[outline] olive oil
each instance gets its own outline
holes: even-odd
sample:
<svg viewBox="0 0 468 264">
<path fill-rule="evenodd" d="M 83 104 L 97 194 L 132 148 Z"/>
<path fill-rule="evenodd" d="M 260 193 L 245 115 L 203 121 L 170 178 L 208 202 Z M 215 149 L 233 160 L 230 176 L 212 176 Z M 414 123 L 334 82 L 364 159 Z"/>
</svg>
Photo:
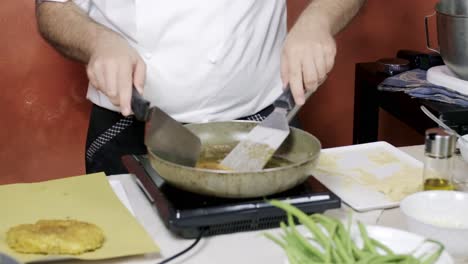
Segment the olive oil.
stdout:
<svg viewBox="0 0 468 264">
<path fill-rule="evenodd" d="M 424 189 L 425 191 L 430 190 L 453 190 L 455 189 L 453 185 L 449 180 L 441 178 L 429 178 L 424 181 Z"/>
<path fill-rule="evenodd" d="M 455 188 L 452 181 L 453 175 L 453 161 L 455 149 L 456 136 L 452 132 L 439 128 L 433 128 L 426 130 L 425 143 L 425 153 L 423 173 L 423 180 L 424 190 L 454 190 Z"/>
<path fill-rule="evenodd" d="M 225 149 L 224 146 L 211 147 L 210 151 L 205 151 L 200 154 L 199 160 L 195 166 L 197 168 L 205 169 L 218 170 L 232 171 L 233 170 L 220 164 L 222 161 L 228 154 L 233 148 Z M 293 162 L 282 157 L 277 156 L 273 156 L 263 168 L 267 169 L 280 167 L 287 166 L 294 163 Z"/>
</svg>

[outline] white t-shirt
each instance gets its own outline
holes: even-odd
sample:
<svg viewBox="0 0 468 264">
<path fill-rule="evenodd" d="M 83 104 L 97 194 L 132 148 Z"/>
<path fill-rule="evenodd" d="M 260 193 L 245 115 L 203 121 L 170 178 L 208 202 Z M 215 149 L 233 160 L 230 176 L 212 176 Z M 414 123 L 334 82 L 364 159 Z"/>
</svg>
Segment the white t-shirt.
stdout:
<svg viewBox="0 0 468 264">
<path fill-rule="evenodd" d="M 203 122 L 235 119 L 253 114 L 268 106 L 281 94 L 280 63 L 281 48 L 286 34 L 286 13 L 285 0 L 137 0 L 73 0 L 92 18 L 99 23 L 112 29 L 122 35 L 140 54 L 147 66 L 146 82 L 144 89 L 144 96 L 152 105 L 156 105 L 181 122 Z M 120 111 L 100 92 L 89 84 L 87 98 L 97 105 L 113 110 Z M 63 2 L 67 0 L 57 0 Z"/>
</svg>

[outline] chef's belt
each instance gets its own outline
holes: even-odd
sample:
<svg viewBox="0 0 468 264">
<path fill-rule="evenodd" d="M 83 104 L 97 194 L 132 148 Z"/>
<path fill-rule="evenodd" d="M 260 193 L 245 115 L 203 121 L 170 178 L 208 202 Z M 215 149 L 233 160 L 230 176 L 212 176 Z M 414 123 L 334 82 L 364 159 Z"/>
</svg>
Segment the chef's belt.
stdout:
<svg viewBox="0 0 468 264">
<path fill-rule="evenodd" d="M 86 173 L 103 172 L 109 175 L 129 173 L 120 160 L 122 156 L 131 154 L 142 155 L 148 153 L 144 144 L 144 127 L 145 123 L 137 120 L 132 116 L 124 117 L 119 113 L 94 105 L 93 105 L 90 118 L 87 136 L 86 147 Z M 255 114 L 239 119 L 241 120 L 263 121 L 273 110 L 273 106 L 269 106 Z M 291 123 L 292 126 L 299 127 L 298 119 L 294 119 Z"/>
</svg>

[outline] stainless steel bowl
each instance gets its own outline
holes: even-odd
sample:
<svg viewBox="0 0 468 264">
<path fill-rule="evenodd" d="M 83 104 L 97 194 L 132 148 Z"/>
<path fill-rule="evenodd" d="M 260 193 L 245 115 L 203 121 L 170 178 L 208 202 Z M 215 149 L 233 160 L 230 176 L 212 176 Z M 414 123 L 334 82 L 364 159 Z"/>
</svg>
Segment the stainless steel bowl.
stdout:
<svg viewBox="0 0 468 264">
<path fill-rule="evenodd" d="M 428 17 L 426 17 L 426 33 L 428 48 L 432 50 L 440 53 L 442 58 L 449 69 L 462 79 L 468 80 L 468 0 L 441 0 L 436 6 L 436 7 L 438 42 L 439 48 L 434 48 L 430 47 L 428 24 Z"/>
<path fill-rule="evenodd" d="M 441 0 L 438 4 L 438 8 L 439 12 L 440 12 L 451 15 L 468 15 L 468 0 Z"/>
</svg>

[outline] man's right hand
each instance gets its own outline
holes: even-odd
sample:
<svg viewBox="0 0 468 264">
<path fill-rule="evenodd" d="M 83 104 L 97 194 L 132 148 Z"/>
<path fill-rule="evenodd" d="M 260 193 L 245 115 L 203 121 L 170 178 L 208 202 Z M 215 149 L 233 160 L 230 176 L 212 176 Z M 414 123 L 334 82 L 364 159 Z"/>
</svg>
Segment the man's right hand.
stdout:
<svg viewBox="0 0 468 264">
<path fill-rule="evenodd" d="M 91 52 L 89 62 L 87 65 L 87 73 L 90 83 L 97 89 L 104 93 L 114 105 L 119 106 L 123 115 L 127 116 L 131 114 L 131 105 L 132 83 L 136 88 L 142 94 L 145 81 L 146 67 L 145 63 L 134 48 L 129 45 L 125 39 L 113 32 L 102 32 L 96 39 Z"/>
<path fill-rule="evenodd" d="M 131 105 L 132 83 L 141 94 L 145 83 L 146 65 L 136 51 L 127 42 L 123 37 L 103 26 L 94 22 L 85 12 L 72 1 L 65 1 L 64 3 L 52 2 L 39 3 L 36 9 L 38 27 L 41 35 L 59 51 L 66 56 L 87 64 L 87 74 L 91 84 L 106 95 L 114 105 L 119 106 L 123 115 L 131 115 Z"/>
</svg>

